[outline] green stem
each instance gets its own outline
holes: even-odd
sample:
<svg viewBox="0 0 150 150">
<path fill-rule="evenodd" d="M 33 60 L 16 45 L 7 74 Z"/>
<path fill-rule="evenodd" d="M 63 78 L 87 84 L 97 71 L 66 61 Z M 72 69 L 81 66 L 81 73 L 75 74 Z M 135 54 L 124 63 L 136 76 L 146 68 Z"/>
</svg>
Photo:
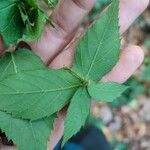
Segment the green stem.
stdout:
<svg viewBox="0 0 150 150">
<path fill-rule="evenodd" d="M 89 81 L 87 80 L 82 76 L 78 73 L 74 71 L 68 67 L 62 67 L 69 72 L 71 74 L 80 80 L 83 86 L 87 86 L 87 85 Z"/>
</svg>

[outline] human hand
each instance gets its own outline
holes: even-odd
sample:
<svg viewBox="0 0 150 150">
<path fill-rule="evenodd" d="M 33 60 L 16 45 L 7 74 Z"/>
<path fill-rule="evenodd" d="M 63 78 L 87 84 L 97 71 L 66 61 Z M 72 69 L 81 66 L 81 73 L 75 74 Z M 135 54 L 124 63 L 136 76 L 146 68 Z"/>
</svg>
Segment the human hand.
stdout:
<svg viewBox="0 0 150 150">
<path fill-rule="evenodd" d="M 93 6 L 97 0 L 62 0 L 59 5 L 55 10 L 52 16 L 53 20 L 56 24 L 56 28 L 50 27 L 46 25 L 43 35 L 39 41 L 35 42 L 29 44 L 34 52 L 40 56 L 47 65 L 54 68 L 60 68 L 65 65 L 66 66 L 71 66 L 74 54 L 75 49 L 77 42 L 71 42 L 78 31 L 79 27 L 82 22 L 84 17 L 90 10 Z M 135 45 L 131 45 L 121 51 L 120 59 L 117 64 L 109 74 L 108 74 L 102 79 L 106 81 L 111 81 L 121 83 L 125 82 L 135 71 L 139 67 L 142 62 L 144 57 L 143 52 L 141 48 Z M 147 6 L 150 0 L 121 0 L 120 7 L 120 31 L 121 37 L 131 24 L 144 10 Z M 58 118 L 55 123 L 54 129 L 52 133 L 49 146 L 49 150 L 52 150 L 62 136 L 63 132 L 63 122 L 65 114 L 64 112 L 60 112 Z M 0 49 L 4 49 L 4 47 L 0 39 Z M 68 46 L 67 46 L 70 42 L 72 43 Z"/>
</svg>

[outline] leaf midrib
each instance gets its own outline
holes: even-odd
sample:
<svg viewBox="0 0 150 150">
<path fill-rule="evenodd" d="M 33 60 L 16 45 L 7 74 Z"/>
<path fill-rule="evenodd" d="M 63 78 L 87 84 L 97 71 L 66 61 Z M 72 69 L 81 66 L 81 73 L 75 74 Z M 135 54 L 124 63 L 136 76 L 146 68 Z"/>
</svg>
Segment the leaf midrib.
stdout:
<svg viewBox="0 0 150 150">
<path fill-rule="evenodd" d="M 13 65 L 15 74 L 16 73 L 17 74 L 18 73 L 17 66 L 15 62 L 15 59 L 13 53 L 11 53 L 11 58 Z"/>
<path fill-rule="evenodd" d="M 99 42 L 99 46 L 97 47 L 96 52 L 93 59 L 87 74 L 88 77 L 95 63 L 95 61 L 97 57 L 97 56 L 102 44 L 102 42 L 104 39 L 107 29 L 107 28 L 110 24 L 111 21 L 113 17 L 112 17 L 114 13 L 115 7 L 112 12 L 111 16 L 107 24 L 107 26 L 106 26 L 104 31 L 103 34 L 101 41 Z"/>
<path fill-rule="evenodd" d="M 10 92 L 0 93 L 0 95 L 16 95 L 29 94 L 45 93 L 55 92 L 68 90 L 71 89 L 77 88 L 81 86 L 81 84 L 77 84 L 69 87 L 63 88 L 62 88 L 47 90 L 40 90 L 36 91 L 24 92 L 14 91 L 16 92 Z"/>
</svg>

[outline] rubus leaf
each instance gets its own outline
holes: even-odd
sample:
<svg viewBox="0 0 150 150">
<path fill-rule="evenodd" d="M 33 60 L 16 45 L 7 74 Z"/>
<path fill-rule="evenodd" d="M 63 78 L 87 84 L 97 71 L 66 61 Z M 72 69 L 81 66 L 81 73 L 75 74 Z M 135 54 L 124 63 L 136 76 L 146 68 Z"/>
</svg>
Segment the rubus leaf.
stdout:
<svg viewBox="0 0 150 150">
<path fill-rule="evenodd" d="M 80 81 L 65 70 L 63 69 L 58 70 L 48 69 L 43 69 L 41 70 L 25 71 L 21 73 L 17 73 L 16 75 L 12 75 L 8 77 L 1 81 L 0 82 L 0 110 L 5 111 L 6 111 L 13 114 L 13 116 L 17 117 L 21 117 L 26 119 L 30 119 L 34 120 L 49 116 L 62 108 L 68 103 L 70 98 L 72 97 L 74 93 L 81 85 Z"/>
<path fill-rule="evenodd" d="M 46 150 L 51 131 L 53 127 L 54 118 L 55 118 L 54 116 L 36 121 L 32 122 L 25 120 L 13 118 L 10 114 L 6 114 L 5 112 L 0 111 L 0 128 L 4 133 L 5 131 L 6 136 L 14 142 L 14 144 L 16 144 L 18 149 L 21 150 Z"/>
<path fill-rule="evenodd" d="M 88 93 L 86 88 L 84 87 L 80 88 L 79 88 L 75 94 L 72 99 L 68 109 L 67 114 L 65 121 L 64 130 L 64 135 L 63 139 L 62 146 L 75 134 L 79 131 L 82 126 L 84 126 L 85 123 L 88 115 L 89 115 L 90 111 L 90 97 Z"/>
<path fill-rule="evenodd" d="M 0 129 L 4 132 L 5 132 L 8 138 L 12 140 L 16 144 L 19 149 L 20 150 L 45 150 L 47 149 L 47 145 L 50 135 L 54 120 L 54 115 L 37 121 L 31 122 L 28 120 L 18 119 L 14 118 L 10 115 L 5 112 L 0 111 Z M 13 74 L 17 74 L 14 68 L 16 68 L 18 73 L 22 71 L 46 68 L 41 60 L 41 59 L 30 51 L 26 49 L 21 49 L 13 53 L 7 53 L 4 57 L 0 58 L 0 65 L 1 63 L 0 72 L 1 72 L 0 76 L 0 80 L 2 80 L 7 77 Z M 14 60 L 15 62 L 15 67 L 13 62 Z M 12 59 L 13 56 L 13 60 Z"/>
<path fill-rule="evenodd" d="M 21 40 L 28 42 L 34 41 L 38 39 L 41 35 L 44 29 L 44 26 L 46 22 L 48 17 L 40 8 L 35 0 L 26 0 L 28 1 L 24 1 L 19 4 L 19 7 L 18 5 L 22 18 L 22 19 L 24 22 L 26 27 L 24 31 L 23 36 Z M 29 9 L 27 13 L 26 7 L 30 7 L 27 9 Z"/>
<path fill-rule="evenodd" d="M 83 38 L 81 40 L 77 48 L 77 50 L 73 67 L 73 70 L 77 72 L 83 74 L 81 75 L 95 81 L 101 79 L 105 74 L 109 72 L 116 63 L 118 61 L 120 52 L 120 40 L 119 29 L 118 20 L 119 0 L 113 0 L 112 4 L 111 4 L 110 8 L 107 9 L 101 19 L 96 22 L 87 32 Z"/>
<path fill-rule="evenodd" d="M 128 89 L 128 87 L 127 86 L 118 84 L 116 83 L 107 82 L 101 83 L 103 82 L 99 83 L 92 82 L 88 85 L 88 89 L 89 93 L 91 96 L 92 97 L 96 100 L 104 102 L 111 102 L 120 96 L 122 96 L 120 95 Z"/>
<path fill-rule="evenodd" d="M 17 43 L 17 41 L 23 40 L 27 42 L 38 40 L 41 35 L 43 30 L 44 30 L 44 26 L 47 20 L 48 20 L 48 16 L 39 8 L 35 1 L 31 0 L 26 1 L 22 0 L 1 0 L 0 3 L 0 20 L 2 20 L 0 23 L 0 34 L 2 34 L 5 45 L 8 47 L 11 45 L 16 45 Z"/>
<path fill-rule="evenodd" d="M 31 70 L 44 69 L 45 67 L 45 66 L 41 59 L 32 52 L 30 50 L 23 48 L 24 49 L 20 49 L 12 53 L 7 53 L 2 57 L 0 59 L 0 80 L 4 79 L 6 77 L 9 75 L 15 74 L 20 72 L 23 71 Z"/>
<path fill-rule="evenodd" d="M 11 45 L 9 44 L 16 44 L 18 39 L 20 39 L 22 36 L 24 28 L 24 25 L 21 18 L 19 10 L 17 6 L 17 4 L 18 0 L 0 0 L 0 21 L 1 19 L 0 24 L 0 34 L 2 34 L 5 45 L 8 47 Z"/>
<path fill-rule="evenodd" d="M 26 25 L 26 29 L 23 36 L 22 40 L 24 41 L 28 41 L 28 42 L 37 40 L 41 35 L 44 29 L 45 24 L 47 20 L 47 18 L 45 14 L 40 10 L 39 9 L 35 9 L 31 12 L 30 16 L 31 15 L 33 19 L 34 17 L 33 26 L 32 24 L 28 24 Z"/>
</svg>

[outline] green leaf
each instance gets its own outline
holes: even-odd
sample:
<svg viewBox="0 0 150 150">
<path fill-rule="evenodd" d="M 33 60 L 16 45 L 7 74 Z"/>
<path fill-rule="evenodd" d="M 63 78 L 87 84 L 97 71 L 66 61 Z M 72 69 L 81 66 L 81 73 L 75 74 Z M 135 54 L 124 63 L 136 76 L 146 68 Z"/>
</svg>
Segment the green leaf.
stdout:
<svg viewBox="0 0 150 150">
<path fill-rule="evenodd" d="M 7 137 L 12 140 L 19 150 L 46 150 L 48 141 L 49 141 L 50 133 L 53 127 L 54 117 L 54 116 L 40 120 L 32 122 L 31 122 L 27 120 L 23 120 L 14 118 L 10 115 L 0 111 L 0 129 L 4 132 L 5 132 Z"/>
<path fill-rule="evenodd" d="M 4 132 L 5 132 L 8 138 L 12 140 L 17 146 L 20 150 L 46 150 L 47 146 L 47 143 L 49 139 L 54 120 L 54 116 L 48 117 L 50 118 L 45 118 L 37 121 L 31 122 L 27 120 L 13 118 L 13 117 L 5 112 L 0 111 L 0 129 Z M 2 80 L 7 77 L 11 75 L 16 73 L 14 68 L 16 68 L 18 72 L 27 70 L 44 68 L 45 67 L 43 63 L 39 57 L 38 57 L 30 51 L 26 49 L 21 49 L 12 54 L 8 53 L 3 57 L 0 60 L 0 65 L 1 63 L 0 70 L 0 80 Z M 15 66 L 17 67 L 14 67 L 13 60 L 15 60 Z"/>
<path fill-rule="evenodd" d="M 85 123 L 88 115 L 89 115 L 90 111 L 90 97 L 88 93 L 86 88 L 82 87 L 84 88 L 79 88 L 75 94 L 72 99 L 68 109 L 66 119 L 65 118 L 64 133 L 63 142 L 62 146 L 75 134 L 79 131 L 82 126 L 84 126 Z"/>
<path fill-rule="evenodd" d="M 0 0 L 0 21 L 1 19 L 0 24 L 0 33 L 2 34 L 4 42 L 7 48 L 8 47 L 11 45 L 9 44 L 16 44 L 17 40 L 21 38 L 23 33 L 24 25 L 21 18 L 19 10 L 17 6 L 17 0 Z"/>
<path fill-rule="evenodd" d="M 44 26 L 47 20 L 48 20 L 48 16 L 39 8 L 35 1 L 31 0 L 26 1 L 16 0 L 1 0 L 0 3 L 0 20 L 4 20 L 0 22 L 0 33 L 2 34 L 6 47 L 9 47 L 11 44 L 16 45 L 17 41 L 23 40 L 28 42 L 37 40 L 38 39 L 39 39 L 44 29 Z"/>
<path fill-rule="evenodd" d="M 9 75 L 15 74 L 20 72 L 23 71 L 31 70 L 44 69 L 45 67 L 45 66 L 41 59 L 32 52 L 30 50 L 23 48 L 25 49 L 20 49 L 16 51 L 13 53 L 6 53 L 4 56 L 0 58 L 0 80 L 1 80 L 8 76 Z"/>
<path fill-rule="evenodd" d="M 105 74 L 109 72 L 116 63 L 118 61 L 120 52 L 120 37 L 119 33 L 118 20 L 119 0 L 113 0 L 111 7 L 107 9 L 102 17 L 89 29 L 85 35 L 81 40 L 77 48 L 77 52 L 76 52 L 74 64 L 73 69 L 75 71 L 82 74 L 82 76 L 86 77 L 95 81 L 101 79 Z"/>
<path fill-rule="evenodd" d="M 117 97 L 122 96 L 120 95 L 128 89 L 128 87 L 127 86 L 118 84 L 116 83 L 112 83 L 108 82 L 107 84 L 107 82 L 101 83 L 103 82 L 99 83 L 96 83 L 92 82 L 88 85 L 88 89 L 89 93 L 91 96 L 92 97 L 96 100 L 104 102 L 110 102 L 117 98 Z"/>
<path fill-rule="evenodd" d="M 38 8 L 37 2 L 36 1 L 38 0 L 34 1 L 36 0 L 24 0 L 33 8 Z"/>
<path fill-rule="evenodd" d="M 46 15 L 40 10 L 38 9 L 34 9 L 30 14 L 30 18 L 35 18 L 32 20 L 33 24 L 28 24 L 26 25 L 26 29 L 23 36 L 22 40 L 30 42 L 30 41 L 34 41 L 38 39 L 39 39 L 39 38 L 41 35 L 44 29 L 45 24 L 47 19 Z"/>
<path fill-rule="evenodd" d="M 49 116 L 57 111 L 61 109 L 68 103 L 70 98 L 72 97 L 74 93 L 81 85 L 80 81 L 65 70 L 61 69 L 59 70 L 47 69 L 43 69 L 41 70 L 25 71 L 21 73 L 17 73 L 16 75 L 12 75 L 8 77 L 1 81 L 0 82 L 0 110 L 9 112 L 10 113 L 17 117 L 21 117 L 27 119 L 31 119 L 33 120 L 42 118 L 46 116 Z"/>
</svg>

